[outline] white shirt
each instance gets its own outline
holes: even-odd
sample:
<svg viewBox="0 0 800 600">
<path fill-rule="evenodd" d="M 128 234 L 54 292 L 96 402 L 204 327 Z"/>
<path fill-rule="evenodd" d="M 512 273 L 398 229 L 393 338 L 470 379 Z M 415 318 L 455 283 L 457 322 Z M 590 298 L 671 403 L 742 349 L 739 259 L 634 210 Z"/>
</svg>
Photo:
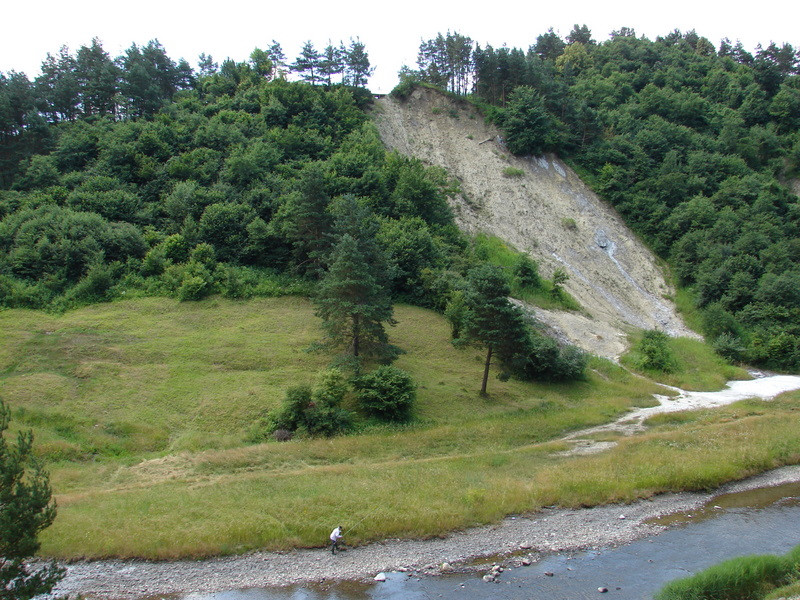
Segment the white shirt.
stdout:
<svg viewBox="0 0 800 600">
<path fill-rule="evenodd" d="M 342 537 L 340 527 L 336 527 L 332 532 L 330 536 L 331 541 L 336 541 Z"/>
</svg>

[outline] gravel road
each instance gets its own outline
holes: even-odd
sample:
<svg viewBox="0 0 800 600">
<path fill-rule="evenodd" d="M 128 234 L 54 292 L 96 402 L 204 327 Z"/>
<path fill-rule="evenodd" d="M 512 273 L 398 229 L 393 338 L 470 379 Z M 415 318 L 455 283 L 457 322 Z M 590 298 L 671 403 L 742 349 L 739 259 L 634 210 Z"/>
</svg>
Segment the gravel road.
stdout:
<svg viewBox="0 0 800 600">
<path fill-rule="evenodd" d="M 712 493 L 666 494 L 628 505 L 611 505 L 588 509 L 545 509 L 533 515 L 510 517 L 495 525 L 458 532 L 441 539 L 419 540 L 387 540 L 352 549 L 334 556 L 324 549 L 300 550 L 284 553 L 255 552 L 246 555 L 195 561 L 145 562 L 141 561 L 98 561 L 74 563 L 67 566 L 67 575 L 57 589 L 56 593 L 83 594 L 86 598 L 128 599 L 149 597 L 166 594 L 200 592 L 208 593 L 234 589 L 298 584 L 343 579 L 353 580 L 373 578 L 377 573 L 404 570 L 434 575 L 440 572 L 442 563 L 447 563 L 457 570 L 470 570 L 469 561 L 478 558 L 495 556 L 508 567 L 519 566 L 524 558 L 535 560 L 541 554 L 618 545 L 662 531 L 664 527 L 646 523 L 648 519 L 661 515 L 698 508 L 717 495 L 800 481 L 800 465 L 771 471 L 746 480 L 728 484 Z"/>
</svg>

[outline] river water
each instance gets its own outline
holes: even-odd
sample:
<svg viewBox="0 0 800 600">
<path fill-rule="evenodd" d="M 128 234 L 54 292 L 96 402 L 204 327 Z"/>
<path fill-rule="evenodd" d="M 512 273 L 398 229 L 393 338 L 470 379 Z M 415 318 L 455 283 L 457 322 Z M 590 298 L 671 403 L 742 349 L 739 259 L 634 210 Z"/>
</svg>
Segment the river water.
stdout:
<svg viewBox="0 0 800 600">
<path fill-rule="evenodd" d="M 700 509 L 659 518 L 658 523 L 674 525 L 663 533 L 620 546 L 575 553 L 551 555 L 532 565 L 504 571 L 494 584 L 483 581 L 480 574 L 421 577 L 389 572 L 386 582 L 368 583 L 342 582 L 330 585 L 295 586 L 286 588 L 236 590 L 212 594 L 192 594 L 173 597 L 185 600 L 430 600 L 441 598 L 447 600 L 580 600 L 592 598 L 605 598 L 617 600 L 640 600 L 651 598 L 665 583 L 697 572 L 707 567 L 730 558 L 751 554 L 783 554 L 800 543 L 800 482 L 719 496 Z M 599 594 L 598 588 L 606 588 L 608 593 Z"/>
</svg>

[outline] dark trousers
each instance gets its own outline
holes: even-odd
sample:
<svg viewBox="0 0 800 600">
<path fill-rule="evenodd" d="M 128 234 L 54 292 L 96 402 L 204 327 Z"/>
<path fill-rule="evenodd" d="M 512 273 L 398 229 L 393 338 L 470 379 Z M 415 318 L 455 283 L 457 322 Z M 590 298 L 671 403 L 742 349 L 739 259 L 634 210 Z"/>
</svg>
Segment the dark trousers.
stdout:
<svg viewBox="0 0 800 600">
<path fill-rule="evenodd" d="M 332 554 L 335 554 L 335 552 L 338 547 L 338 540 L 331 540 L 331 550 Z"/>
</svg>

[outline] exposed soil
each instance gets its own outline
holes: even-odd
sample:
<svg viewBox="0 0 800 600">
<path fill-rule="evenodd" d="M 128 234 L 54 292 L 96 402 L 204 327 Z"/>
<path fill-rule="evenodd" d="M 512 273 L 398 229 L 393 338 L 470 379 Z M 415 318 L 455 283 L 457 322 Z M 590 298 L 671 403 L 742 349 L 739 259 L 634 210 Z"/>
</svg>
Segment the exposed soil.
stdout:
<svg viewBox="0 0 800 600">
<path fill-rule="evenodd" d="M 675 336 L 696 336 L 680 319 L 671 298 L 674 291 L 665 279 L 661 264 L 627 227 L 613 209 L 598 198 L 571 169 L 555 156 L 515 157 L 505 149 L 498 131 L 485 123 L 480 114 L 468 104 L 426 88 L 417 89 L 403 102 L 388 96 L 377 101 L 373 117 L 386 146 L 433 165 L 441 166 L 460 182 L 463 193 L 451 201 L 459 227 L 469 233 L 482 232 L 499 237 L 538 261 L 542 273 L 549 277 L 559 265 L 570 275 L 565 287 L 581 304 L 586 314 L 536 309 L 536 316 L 562 338 L 600 356 L 615 359 L 626 350 L 626 337 L 632 328 L 659 329 Z M 509 167 L 520 169 L 523 176 L 509 176 L 503 172 Z"/>
</svg>

